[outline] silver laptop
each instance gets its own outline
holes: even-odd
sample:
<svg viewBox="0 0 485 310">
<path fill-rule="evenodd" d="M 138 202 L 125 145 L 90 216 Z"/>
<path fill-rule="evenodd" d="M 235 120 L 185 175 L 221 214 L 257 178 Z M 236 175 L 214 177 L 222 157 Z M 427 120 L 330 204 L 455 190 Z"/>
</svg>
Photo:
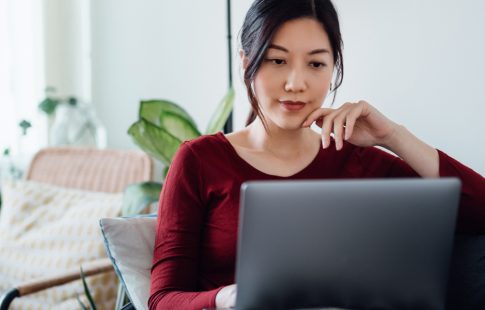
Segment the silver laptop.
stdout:
<svg viewBox="0 0 485 310">
<path fill-rule="evenodd" d="M 347 309 L 444 309 L 449 266 L 460 190 L 460 180 L 450 179 L 405 179 L 310 181 L 257 181 L 244 183 L 241 188 L 241 205 L 236 274 L 237 292 L 236 309 L 342 308 Z"/>
</svg>

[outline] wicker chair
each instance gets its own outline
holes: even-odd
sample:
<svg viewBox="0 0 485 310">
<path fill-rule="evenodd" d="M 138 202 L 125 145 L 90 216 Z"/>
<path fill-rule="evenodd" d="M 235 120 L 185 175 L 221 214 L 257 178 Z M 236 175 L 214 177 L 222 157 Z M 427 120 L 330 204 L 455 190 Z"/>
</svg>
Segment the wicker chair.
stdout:
<svg viewBox="0 0 485 310">
<path fill-rule="evenodd" d="M 64 187 L 85 190 L 115 193 L 123 191 L 127 185 L 138 182 L 147 181 L 152 178 L 153 168 L 150 156 L 138 151 L 106 150 L 64 147 L 47 148 L 40 151 L 35 155 L 26 174 L 26 179 Z M 34 279 L 30 282 L 19 285 L 5 293 L 0 300 L 0 310 L 7 309 L 14 298 L 23 296 L 80 279 L 79 267 L 74 270 L 55 276 L 39 279 Z M 82 265 L 85 275 L 88 276 L 114 270 L 108 257 L 92 262 L 86 263 Z"/>
</svg>

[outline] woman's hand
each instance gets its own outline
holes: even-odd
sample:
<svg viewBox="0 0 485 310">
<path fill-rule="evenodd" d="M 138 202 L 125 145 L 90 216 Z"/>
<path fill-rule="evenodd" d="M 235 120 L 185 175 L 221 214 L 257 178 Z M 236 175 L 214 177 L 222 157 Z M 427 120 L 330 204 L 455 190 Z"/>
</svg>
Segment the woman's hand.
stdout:
<svg viewBox="0 0 485 310">
<path fill-rule="evenodd" d="M 302 125 L 302 127 L 309 127 L 314 121 L 322 130 L 322 142 L 323 148 L 329 147 L 330 139 L 330 135 L 333 131 L 337 151 L 342 148 L 344 140 L 358 146 L 372 146 L 376 145 L 387 146 L 392 137 L 396 131 L 398 125 L 386 117 L 370 104 L 364 101 L 360 101 L 356 103 L 346 103 L 337 109 L 319 108 L 314 111 L 310 114 Z"/>
<path fill-rule="evenodd" d="M 382 146 L 392 151 L 401 158 L 422 177 L 439 177 L 439 156 L 437 150 L 416 137 L 403 126 L 397 124 L 386 117 L 375 108 L 365 101 L 360 101 L 356 103 L 346 103 L 337 109 L 318 108 L 310 114 L 302 125 L 302 127 L 309 127 L 314 121 L 322 130 L 322 144 L 324 148 L 328 147 L 330 140 L 330 135 L 333 131 L 337 150 L 341 149 L 345 140 L 355 145 L 364 147 L 377 145 Z"/>
<path fill-rule="evenodd" d="M 235 283 L 231 285 L 223 287 L 217 294 L 216 297 L 216 307 L 219 308 L 231 308 L 235 307 L 236 297 L 236 289 L 237 287 Z"/>
</svg>

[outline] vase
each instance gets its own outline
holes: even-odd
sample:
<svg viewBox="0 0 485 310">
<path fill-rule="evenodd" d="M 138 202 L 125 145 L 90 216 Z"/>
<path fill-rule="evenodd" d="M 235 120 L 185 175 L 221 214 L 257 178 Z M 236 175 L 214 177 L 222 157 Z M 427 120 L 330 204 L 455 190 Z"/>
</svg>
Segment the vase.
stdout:
<svg viewBox="0 0 485 310">
<path fill-rule="evenodd" d="M 100 121 L 96 116 L 94 108 L 89 104 L 80 104 L 74 101 L 74 105 L 71 100 L 69 102 L 65 102 L 58 105 L 55 112 L 55 118 L 50 130 L 50 144 L 54 146 L 70 145 L 71 146 L 81 146 L 101 148 L 106 148 L 106 130 Z"/>
</svg>

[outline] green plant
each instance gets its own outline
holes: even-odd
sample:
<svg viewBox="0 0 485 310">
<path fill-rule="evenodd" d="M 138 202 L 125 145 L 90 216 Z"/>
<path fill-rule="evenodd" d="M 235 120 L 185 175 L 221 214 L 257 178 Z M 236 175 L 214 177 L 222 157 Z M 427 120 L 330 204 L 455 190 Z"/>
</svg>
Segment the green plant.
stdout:
<svg viewBox="0 0 485 310">
<path fill-rule="evenodd" d="M 60 102 L 62 100 L 58 99 L 60 98 L 54 97 L 56 90 L 53 86 L 47 86 L 45 90 L 45 99 L 43 99 L 43 101 L 39 103 L 38 108 L 49 116 L 54 114 L 55 110 L 57 106 Z"/>
<path fill-rule="evenodd" d="M 161 183 L 155 182 L 143 182 L 129 185 L 125 190 L 123 195 L 123 199 L 121 215 L 124 216 L 130 216 L 139 214 L 143 212 L 150 204 L 158 201 L 160 196 L 161 188 Z"/>
<path fill-rule="evenodd" d="M 83 285 L 84 289 L 84 293 L 86 296 L 90 305 L 91 310 L 97 310 L 96 305 L 93 298 L 91 294 L 88 286 L 85 279 L 85 275 L 83 271 L 82 267 L 80 267 L 80 272 L 81 278 Z M 88 308 L 80 299 L 78 294 L 77 299 L 80 305 L 83 310 L 87 310 Z"/>
<path fill-rule="evenodd" d="M 20 121 L 19 124 L 18 124 L 21 129 L 22 133 L 23 136 L 27 135 L 27 133 L 28 129 L 32 127 L 32 125 L 30 121 L 24 119 Z"/>
<path fill-rule="evenodd" d="M 148 154 L 153 157 L 162 162 L 165 166 L 164 176 L 166 176 L 169 167 L 176 152 L 183 141 L 192 139 L 201 136 L 200 132 L 192 117 L 182 108 L 177 104 L 167 100 L 149 100 L 140 102 L 139 115 L 139 119 L 128 128 L 128 133 L 132 138 L 135 144 Z M 146 182 L 130 185 L 124 192 L 122 215 L 126 216 L 138 214 L 146 208 L 151 203 L 158 201 L 162 185 L 155 182 Z M 230 88 L 215 110 L 206 129 L 205 134 L 212 134 L 222 129 L 232 110 L 235 95 L 234 90 Z"/>
<path fill-rule="evenodd" d="M 56 91 L 56 87 L 48 86 L 45 90 L 45 98 L 40 102 L 38 106 L 39 110 L 43 111 L 47 116 L 52 117 L 54 114 L 57 108 L 60 104 L 65 103 L 74 106 L 78 105 L 78 99 L 74 96 L 62 98 L 55 95 Z"/>
<path fill-rule="evenodd" d="M 128 133 L 136 144 L 144 151 L 153 157 L 159 160 L 168 168 L 174 156 L 180 145 L 184 140 L 189 140 L 201 136 L 201 134 L 191 116 L 182 108 L 178 105 L 168 100 L 150 100 L 148 101 L 141 101 L 139 111 L 139 119 L 128 128 Z M 205 134 L 212 134 L 222 129 L 233 107 L 234 95 L 234 91 L 231 87 L 219 104 L 211 118 Z"/>
</svg>

